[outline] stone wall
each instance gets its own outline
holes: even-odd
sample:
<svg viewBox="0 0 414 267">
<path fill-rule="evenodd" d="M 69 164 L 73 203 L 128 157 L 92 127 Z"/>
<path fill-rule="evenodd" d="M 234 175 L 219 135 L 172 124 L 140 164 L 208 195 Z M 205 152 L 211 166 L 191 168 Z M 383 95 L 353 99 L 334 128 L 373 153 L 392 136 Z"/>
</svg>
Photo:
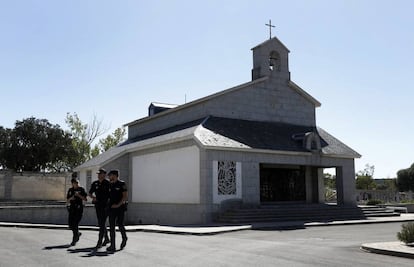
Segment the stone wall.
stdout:
<svg viewBox="0 0 414 267">
<path fill-rule="evenodd" d="M 368 202 L 366 201 L 373 200 L 380 200 L 385 203 L 392 203 L 409 202 L 413 201 L 413 192 L 401 192 L 390 190 L 356 190 L 356 199 L 359 204 L 364 204 Z"/>
<path fill-rule="evenodd" d="M 70 186 L 71 173 L 45 173 L 47 174 L 26 172 L 20 173 L 16 173 L 8 171 L 0 171 L 0 201 L 37 201 L 41 200 L 46 201 L 66 201 L 66 193 Z"/>
<path fill-rule="evenodd" d="M 31 223 L 44 224 L 57 224 L 66 225 L 68 222 L 68 212 L 64 203 L 60 204 L 49 205 L 32 203 L 33 204 L 21 205 L 0 205 L 0 221 L 3 222 Z M 83 215 L 81 220 L 80 225 L 89 225 L 93 226 L 97 225 L 96 215 L 94 206 L 88 203 L 84 208 Z"/>
<path fill-rule="evenodd" d="M 194 120 L 204 118 L 210 115 L 212 116 L 246 120 L 251 120 L 288 123 L 298 125 L 315 126 L 315 105 L 299 94 L 294 89 L 290 88 L 287 82 L 274 78 L 270 78 L 263 81 L 250 83 L 229 89 L 219 93 L 215 97 L 211 96 L 189 103 L 183 107 L 177 108 L 175 112 L 170 112 L 160 113 L 151 118 L 145 118 L 136 124 L 130 125 L 128 129 L 129 139 L 152 132 L 170 127 Z"/>
</svg>

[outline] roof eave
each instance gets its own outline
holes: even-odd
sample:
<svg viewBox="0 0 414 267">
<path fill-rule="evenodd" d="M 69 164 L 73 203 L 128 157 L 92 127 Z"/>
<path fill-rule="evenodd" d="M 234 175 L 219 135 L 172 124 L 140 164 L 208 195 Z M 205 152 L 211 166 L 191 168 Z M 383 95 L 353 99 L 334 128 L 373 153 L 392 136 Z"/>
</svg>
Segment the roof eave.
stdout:
<svg viewBox="0 0 414 267">
<path fill-rule="evenodd" d="M 244 152 L 257 153 L 276 154 L 280 155 L 301 156 L 311 156 L 314 152 L 294 151 L 277 150 L 267 149 L 260 149 L 241 147 L 229 147 L 219 146 L 205 145 L 200 142 L 197 142 L 204 148 L 208 150 L 220 150 L 233 151 Z M 321 156 L 325 157 L 338 158 L 344 158 L 349 159 L 360 158 L 361 156 L 362 155 L 334 154 L 329 154 L 321 153 Z"/>
<path fill-rule="evenodd" d="M 218 146 L 206 145 L 202 144 L 203 148 L 204 148 L 208 150 L 222 150 L 233 151 L 244 152 L 259 153 L 274 154 L 285 155 L 304 156 L 308 156 L 312 155 L 312 152 L 292 151 L 281 150 L 263 149 L 240 147 L 230 147 Z"/>
<path fill-rule="evenodd" d="M 315 107 L 320 107 L 321 105 L 321 103 L 312 96 L 309 94 L 299 86 L 295 83 L 293 81 L 289 81 L 289 86 L 296 91 L 301 95 L 307 99 L 315 105 Z"/>
<path fill-rule="evenodd" d="M 283 46 L 283 48 L 287 50 L 287 52 L 291 53 L 290 52 L 290 50 L 276 37 L 274 37 L 261 43 L 250 49 L 253 50 L 261 46 L 270 41 L 275 39 L 276 40 Z"/>
<path fill-rule="evenodd" d="M 359 154 L 352 155 L 348 154 L 330 154 L 326 153 L 328 154 L 323 153 L 323 156 L 327 157 L 336 158 L 342 158 L 353 159 L 360 158 L 363 157 Z"/>
<path fill-rule="evenodd" d="M 73 170 L 77 171 L 88 168 L 86 169 L 103 166 L 112 161 L 125 155 L 125 154 L 141 150 L 149 149 L 165 145 L 168 145 L 172 143 L 183 141 L 191 139 L 194 137 L 194 130 L 192 132 L 179 137 L 173 138 L 169 138 L 165 137 L 164 140 L 160 140 L 159 136 L 144 140 L 124 146 L 126 147 L 118 153 L 104 160 L 94 164 L 87 164 L 88 162 L 83 163 L 85 164 L 80 165 Z"/>
</svg>

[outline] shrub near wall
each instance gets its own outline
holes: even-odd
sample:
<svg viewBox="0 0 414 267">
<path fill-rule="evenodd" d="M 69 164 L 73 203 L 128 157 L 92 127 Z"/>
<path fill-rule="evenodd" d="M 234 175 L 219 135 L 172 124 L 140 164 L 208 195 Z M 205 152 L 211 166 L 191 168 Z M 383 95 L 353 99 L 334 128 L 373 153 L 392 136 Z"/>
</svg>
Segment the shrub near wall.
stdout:
<svg viewBox="0 0 414 267">
<path fill-rule="evenodd" d="M 401 232 L 398 232 L 397 234 L 397 238 L 401 241 L 408 245 L 414 245 L 414 223 L 410 222 L 409 223 L 403 224 L 402 227 Z"/>
</svg>

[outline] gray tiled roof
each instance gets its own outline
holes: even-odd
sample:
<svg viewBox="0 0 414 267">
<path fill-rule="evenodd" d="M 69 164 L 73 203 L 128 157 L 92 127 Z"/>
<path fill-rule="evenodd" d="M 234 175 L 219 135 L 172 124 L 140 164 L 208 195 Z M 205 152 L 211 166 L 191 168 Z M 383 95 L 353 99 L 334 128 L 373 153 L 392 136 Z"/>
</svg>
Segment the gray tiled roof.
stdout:
<svg viewBox="0 0 414 267">
<path fill-rule="evenodd" d="M 293 136 L 311 132 L 317 133 L 321 139 L 321 146 L 322 154 L 326 155 L 342 157 L 359 158 L 359 154 L 319 127 L 303 126 L 277 122 L 269 122 L 253 121 L 216 117 L 210 116 L 158 131 L 131 139 L 116 147 L 114 147 L 83 164 L 76 169 L 102 165 L 126 153 L 134 151 L 151 146 L 156 146 L 166 142 L 171 142 L 185 138 L 192 138 L 198 141 L 202 146 L 219 148 L 234 149 L 252 149 L 295 152 L 310 152 L 303 145 L 302 140 L 294 139 Z"/>
<path fill-rule="evenodd" d="M 347 155 L 354 158 L 360 158 L 361 156 L 359 153 L 349 147 L 321 128 L 317 126 L 317 130 L 320 136 L 328 145 L 329 146 L 322 147 L 322 153 L 328 155 Z"/>
<path fill-rule="evenodd" d="M 216 135 L 215 139 L 209 138 L 209 135 L 198 136 L 201 143 L 205 145 L 222 146 L 228 146 L 228 141 L 223 140 L 231 140 L 239 144 L 243 144 L 245 147 L 257 149 L 266 149 L 284 151 L 307 152 L 307 151 L 303 146 L 301 141 L 297 141 L 292 138 L 293 134 L 298 134 L 315 131 L 315 127 L 293 125 L 284 123 L 252 121 L 226 118 L 211 117 L 203 123 L 201 126 L 210 131 L 212 135 Z M 221 140 L 216 137 L 221 135 Z"/>
<path fill-rule="evenodd" d="M 321 128 L 317 127 L 296 125 L 277 122 L 266 122 L 242 120 L 216 117 L 210 117 L 201 125 L 203 129 L 197 128 L 196 136 L 201 143 L 206 146 L 260 149 L 281 151 L 298 152 L 309 152 L 303 145 L 302 140 L 295 140 L 292 136 L 312 132 L 317 133 L 320 137 L 322 153 L 326 155 L 341 156 L 356 158 L 360 157 L 360 155 Z"/>
<path fill-rule="evenodd" d="M 196 126 L 200 125 L 205 119 L 206 118 L 202 118 L 200 119 L 199 119 L 182 124 L 156 131 L 143 135 L 138 136 L 127 140 L 121 144 L 119 145 L 122 146 L 127 145 L 133 143 L 135 143 L 142 140 L 146 140 L 155 137 L 165 135 L 170 133 L 177 132 L 181 130 L 190 128 Z"/>
</svg>

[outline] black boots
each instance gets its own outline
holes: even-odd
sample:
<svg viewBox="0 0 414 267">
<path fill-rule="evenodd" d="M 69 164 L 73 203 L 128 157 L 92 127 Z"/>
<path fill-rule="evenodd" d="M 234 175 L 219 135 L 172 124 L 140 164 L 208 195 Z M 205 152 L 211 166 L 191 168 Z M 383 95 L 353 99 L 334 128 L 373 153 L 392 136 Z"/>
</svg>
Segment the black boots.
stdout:
<svg viewBox="0 0 414 267">
<path fill-rule="evenodd" d="M 103 241 L 98 241 L 98 242 L 95 248 L 98 249 L 102 247 L 103 246 L 105 246 L 110 243 L 110 240 L 109 239 L 105 239 L 103 243 L 101 242 Z"/>
<path fill-rule="evenodd" d="M 123 238 L 121 243 L 120 248 L 121 250 L 126 246 L 127 240 L 129 238 L 124 237 L 126 238 Z"/>
<path fill-rule="evenodd" d="M 73 237 L 72 241 L 71 246 L 73 246 L 78 242 L 80 237 L 80 236 L 83 234 L 79 232 L 78 234 Z"/>
</svg>

